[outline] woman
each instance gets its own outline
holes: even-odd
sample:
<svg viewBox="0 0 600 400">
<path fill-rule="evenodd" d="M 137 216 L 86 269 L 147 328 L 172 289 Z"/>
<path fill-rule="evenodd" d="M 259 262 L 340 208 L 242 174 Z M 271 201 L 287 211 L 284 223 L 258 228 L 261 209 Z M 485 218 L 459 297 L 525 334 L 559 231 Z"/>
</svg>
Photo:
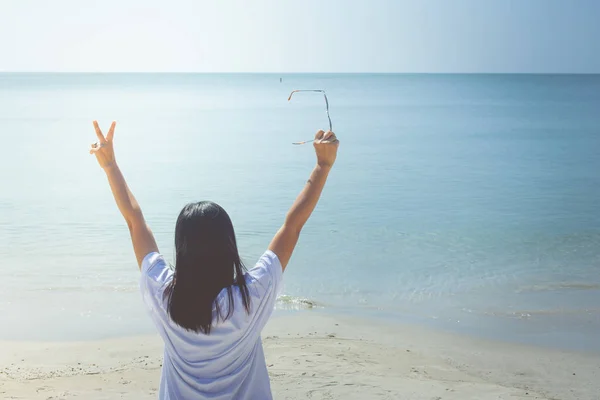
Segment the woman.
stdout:
<svg viewBox="0 0 600 400">
<path fill-rule="evenodd" d="M 164 356 L 159 393 L 159 399 L 243 399 L 260 400 L 272 398 L 260 334 L 272 312 L 276 298 L 282 286 L 282 274 L 289 261 L 302 229 L 315 207 L 335 160 L 339 143 L 334 133 L 318 131 L 314 141 L 317 163 L 307 183 L 289 211 L 282 226 L 275 235 L 268 248 L 252 269 L 246 270 L 239 257 L 233 226 L 225 210 L 211 202 L 192 203 L 185 206 L 177 219 L 175 231 L 175 269 L 170 269 L 159 251 L 153 235 L 145 220 L 139 205 L 128 187 L 115 159 L 113 140 L 116 123 L 114 121 L 105 137 L 95 120 L 94 126 L 98 140 L 90 149 L 106 174 L 116 203 L 128 226 L 141 275 L 140 286 L 144 301 L 164 342 Z"/>
</svg>

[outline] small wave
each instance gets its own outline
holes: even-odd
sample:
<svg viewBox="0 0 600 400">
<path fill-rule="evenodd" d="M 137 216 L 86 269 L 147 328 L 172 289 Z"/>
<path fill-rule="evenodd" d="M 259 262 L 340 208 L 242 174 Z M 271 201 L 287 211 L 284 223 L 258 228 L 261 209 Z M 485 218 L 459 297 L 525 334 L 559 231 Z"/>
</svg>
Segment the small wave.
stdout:
<svg viewBox="0 0 600 400">
<path fill-rule="evenodd" d="M 485 315 L 499 317 L 505 317 L 519 319 L 530 319 L 543 316 L 574 315 L 581 315 L 600 314 L 600 308 L 591 308 L 587 309 L 553 309 L 527 310 L 505 311 L 486 311 L 482 313 Z"/>
<path fill-rule="evenodd" d="M 557 291 L 558 290 L 600 290 L 600 283 L 571 282 L 558 282 L 556 283 L 552 283 L 524 286 L 517 289 L 517 293 L 530 292 Z"/>
<path fill-rule="evenodd" d="M 116 292 L 131 293 L 135 292 L 139 290 L 139 288 L 135 286 L 47 286 L 49 287 L 33 288 L 28 290 L 33 291 L 37 291 L 65 293 L 78 293 L 83 292 L 87 293 L 102 292 Z"/>
<path fill-rule="evenodd" d="M 324 307 L 322 305 L 313 300 L 297 297 L 286 295 L 282 295 L 277 298 L 276 305 L 276 309 L 294 310 L 320 308 Z"/>
<path fill-rule="evenodd" d="M 108 292 L 127 293 L 133 293 L 140 290 L 137 286 L 114 285 L 83 286 L 51 286 L 29 289 L 30 291 L 41 292 L 48 292 L 60 294 L 75 293 L 84 293 L 88 294 Z M 305 298 L 286 295 L 282 295 L 277 298 L 276 305 L 276 309 L 289 310 L 295 310 L 319 308 L 323 308 L 323 305 L 313 300 Z"/>
</svg>

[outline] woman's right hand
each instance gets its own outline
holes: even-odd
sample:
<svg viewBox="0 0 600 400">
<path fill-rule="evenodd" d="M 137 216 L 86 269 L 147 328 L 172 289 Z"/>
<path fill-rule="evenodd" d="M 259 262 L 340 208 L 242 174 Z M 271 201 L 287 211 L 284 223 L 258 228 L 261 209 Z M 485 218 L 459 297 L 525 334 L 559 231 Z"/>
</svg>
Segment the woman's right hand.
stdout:
<svg viewBox="0 0 600 400">
<path fill-rule="evenodd" d="M 336 137 L 334 133 L 330 131 L 326 132 L 320 130 L 315 134 L 315 139 L 313 143 L 317 157 L 317 162 L 319 166 L 324 167 L 332 167 L 335 161 L 339 145 L 339 141 Z"/>
</svg>

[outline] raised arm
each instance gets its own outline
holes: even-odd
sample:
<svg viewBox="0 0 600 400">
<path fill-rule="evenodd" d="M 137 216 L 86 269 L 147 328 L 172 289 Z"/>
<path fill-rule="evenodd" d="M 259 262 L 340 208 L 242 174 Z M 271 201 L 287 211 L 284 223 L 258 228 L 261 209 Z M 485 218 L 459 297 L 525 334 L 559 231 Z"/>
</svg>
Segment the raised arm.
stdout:
<svg viewBox="0 0 600 400">
<path fill-rule="evenodd" d="M 113 141 L 116 122 L 113 122 L 105 138 L 96 121 L 93 122 L 98 141 L 91 146 L 90 153 L 95 155 L 99 164 L 106 174 L 109 184 L 118 207 L 126 222 L 129 229 L 139 269 L 143 259 L 149 252 L 158 251 L 155 239 L 150 229 L 147 225 L 140 207 L 135 198 L 129 189 L 125 180 L 116 162 L 114 152 Z"/>
<path fill-rule="evenodd" d="M 288 212 L 286 216 L 285 221 L 274 237 L 269 246 L 269 250 L 273 251 L 278 257 L 284 271 L 288 263 L 299 238 L 300 232 L 313 211 L 319 199 L 326 181 L 329 173 L 335 161 L 339 142 L 333 132 L 325 132 L 321 130 L 317 132 L 314 143 L 317 159 L 317 164 L 313 170 L 308 181 Z"/>
</svg>

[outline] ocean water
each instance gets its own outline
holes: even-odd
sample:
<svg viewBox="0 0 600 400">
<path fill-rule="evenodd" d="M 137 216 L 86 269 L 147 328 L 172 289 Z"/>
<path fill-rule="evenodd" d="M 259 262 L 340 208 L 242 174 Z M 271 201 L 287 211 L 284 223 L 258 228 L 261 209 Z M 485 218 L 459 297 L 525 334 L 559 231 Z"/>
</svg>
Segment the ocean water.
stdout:
<svg viewBox="0 0 600 400">
<path fill-rule="evenodd" d="M 113 119 L 118 121 L 115 140 L 118 161 L 157 238 L 161 251 L 171 260 L 175 217 L 186 202 L 209 199 L 223 205 L 233 219 L 242 256 L 250 267 L 267 246 L 315 164 L 312 146 L 293 146 L 291 142 L 308 139 L 327 124 L 323 98 L 319 94 L 299 93 L 288 104 L 287 97 L 292 89 L 326 89 L 334 130 L 341 141 L 337 162 L 317 208 L 305 228 L 285 278 L 285 294 L 278 303 L 279 313 L 311 308 L 422 323 L 449 330 L 558 347 L 600 350 L 597 334 L 600 330 L 600 75 L 284 75 L 280 75 L 110 74 L 0 74 L 0 136 L 3 147 L 0 162 L 0 339 L 71 340 L 154 332 L 138 293 L 138 274 L 127 230 L 114 202 L 104 175 L 87 149 L 95 139 L 91 121 L 97 118 L 105 129 Z"/>
</svg>

